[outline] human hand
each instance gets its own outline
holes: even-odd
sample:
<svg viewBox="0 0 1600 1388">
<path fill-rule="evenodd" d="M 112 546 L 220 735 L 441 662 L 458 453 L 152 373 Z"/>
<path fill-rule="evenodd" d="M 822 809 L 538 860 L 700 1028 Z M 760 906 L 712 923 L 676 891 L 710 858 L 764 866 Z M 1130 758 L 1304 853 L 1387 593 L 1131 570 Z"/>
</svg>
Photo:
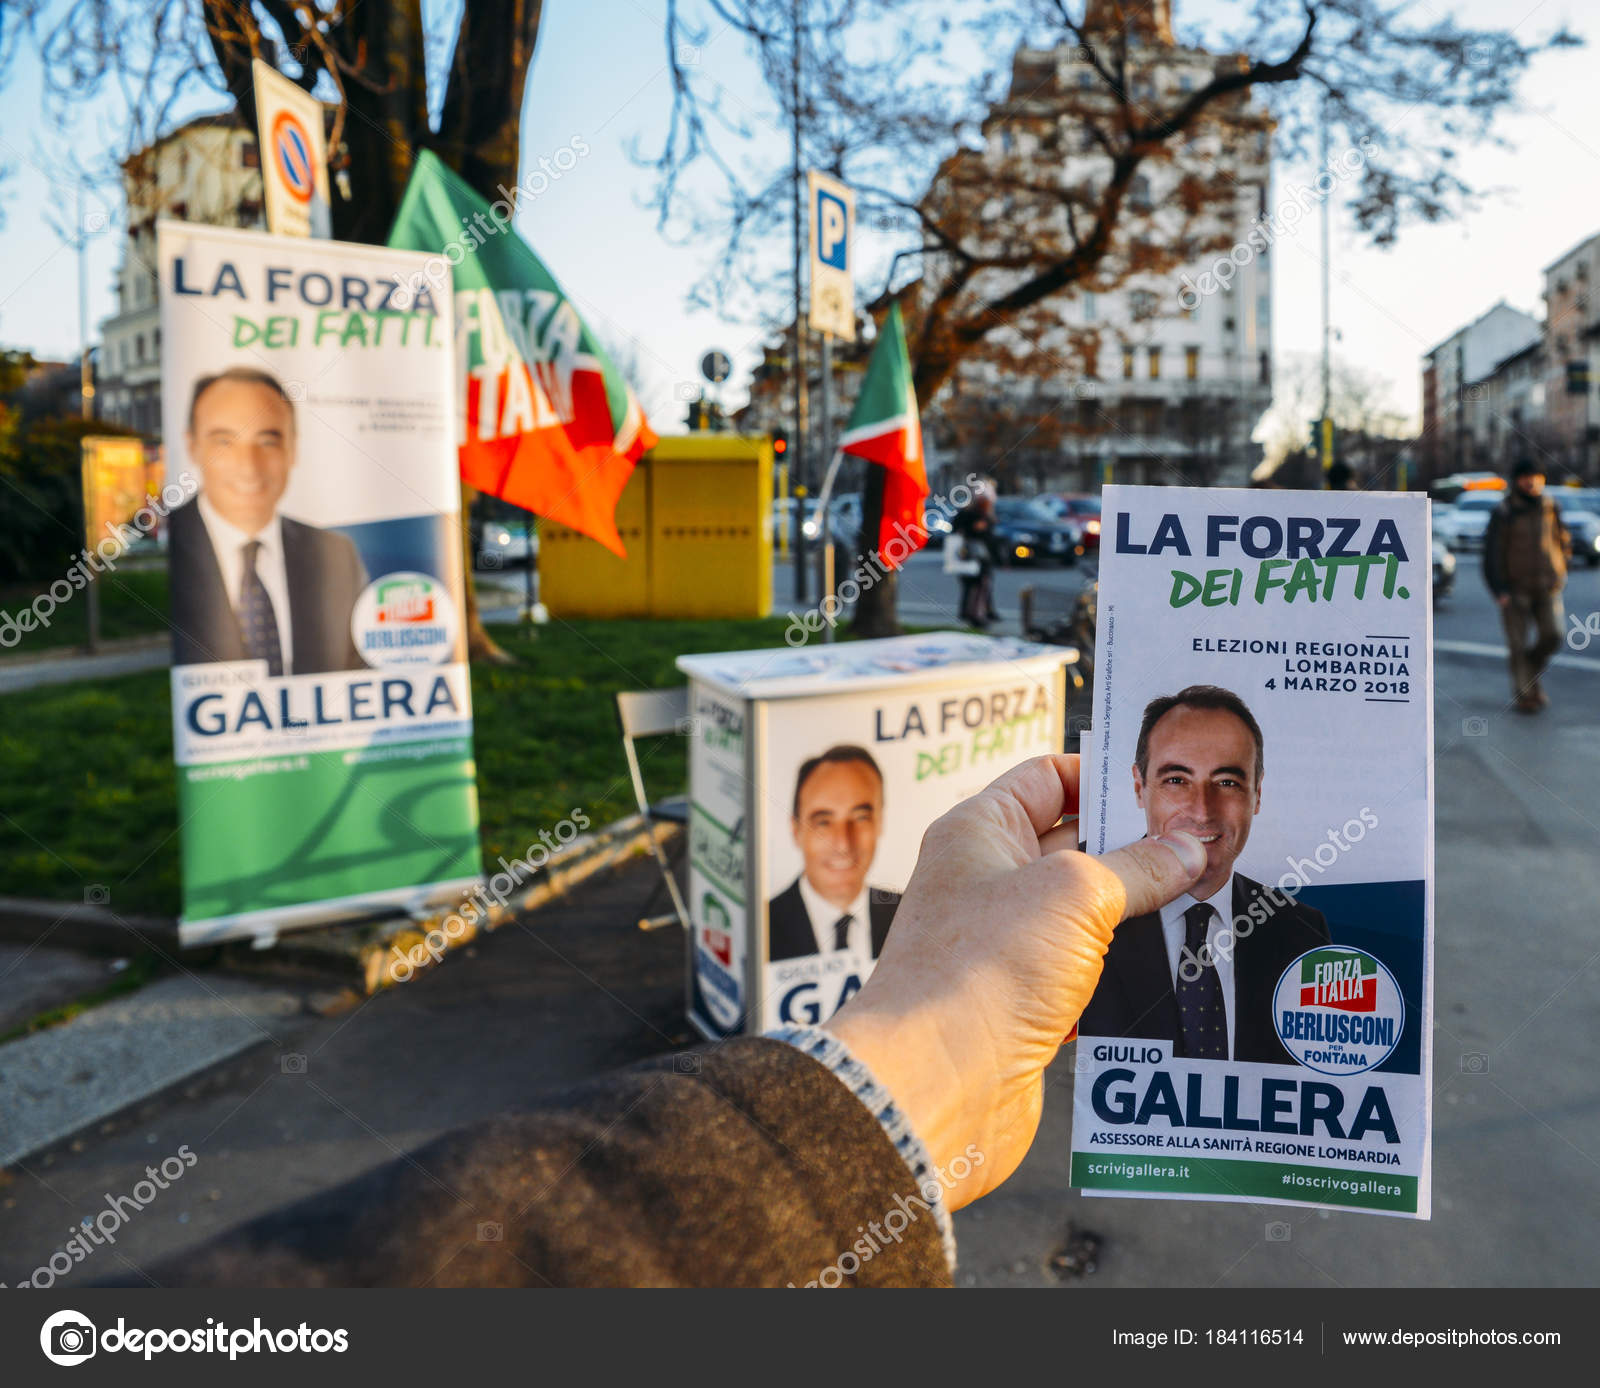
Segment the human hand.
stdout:
<svg viewBox="0 0 1600 1388">
<path fill-rule="evenodd" d="M 1043 1073 L 1093 994 L 1116 925 L 1176 898 L 1205 872 L 1206 850 L 1196 837 L 1182 832 L 1140 841 L 1096 858 L 1077 851 L 1077 822 L 1058 823 L 1078 809 L 1079 757 L 1054 754 L 1022 763 L 930 825 L 879 960 L 863 989 L 824 1026 L 842 1040 L 892 1095 L 948 1180 L 951 1160 L 974 1146 L 984 1160 L 946 1191 L 950 1209 L 959 1208 L 1000 1185 L 1022 1161 L 1036 1133 L 1042 1108 Z"/>
</svg>

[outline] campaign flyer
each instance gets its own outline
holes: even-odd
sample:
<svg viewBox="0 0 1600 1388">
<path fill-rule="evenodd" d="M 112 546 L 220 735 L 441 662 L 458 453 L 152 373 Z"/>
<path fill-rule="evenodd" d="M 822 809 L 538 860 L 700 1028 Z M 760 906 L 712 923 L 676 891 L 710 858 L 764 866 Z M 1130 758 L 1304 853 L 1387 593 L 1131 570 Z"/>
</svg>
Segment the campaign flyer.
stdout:
<svg viewBox="0 0 1600 1388">
<path fill-rule="evenodd" d="M 426 259 L 416 253 L 167 221 L 158 226 L 167 481 L 189 498 L 167 517 L 173 646 L 171 688 L 182 847 L 182 941 L 197 944 L 448 900 L 478 880 L 480 865 L 469 673 L 466 661 L 450 300 L 409 291 Z"/>
<path fill-rule="evenodd" d="M 1429 1218 L 1431 1191 L 1432 950 L 1434 897 L 1430 534 L 1427 498 L 1421 495 L 1108 486 L 1104 490 L 1093 730 L 1085 736 L 1082 831 L 1093 854 L 1176 829 L 1207 843 L 1207 873 L 1181 898 L 1118 927 L 1078 1029 L 1071 1178 L 1086 1194 L 1293 1204 Z"/>
<path fill-rule="evenodd" d="M 690 684 L 690 1017 L 707 1037 L 825 1021 L 860 989 L 876 964 L 929 823 L 1012 766 L 1061 747 L 1065 712 L 1064 651 L 1015 640 L 954 633 L 935 633 L 833 645 L 680 657 Z"/>
</svg>

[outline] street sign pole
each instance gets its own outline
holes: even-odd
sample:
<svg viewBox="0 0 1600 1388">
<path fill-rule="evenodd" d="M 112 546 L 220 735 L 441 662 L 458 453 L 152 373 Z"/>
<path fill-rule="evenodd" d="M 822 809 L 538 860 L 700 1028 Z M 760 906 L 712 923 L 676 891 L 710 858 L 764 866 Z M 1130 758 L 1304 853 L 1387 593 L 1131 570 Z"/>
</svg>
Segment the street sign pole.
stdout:
<svg viewBox="0 0 1600 1388">
<path fill-rule="evenodd" d="M 835 559 L 829 514 L 833 456 L 831 410 L 832 334 L 825 330 L 821 333 L 821 403 L 820 456 L 827 461 L 829 475 L 820 502 L 822 508 L 819 521 L 822 553 L 822 581 L 820 587 L 820 600 L 826 617 L 830 607 L 836 612 L 835 587 Z M 835 639 L 833 621 L 824 621 L 823 626 L 824 641 L 830 643 Z"/>
<path fill-rule="evenodd" d="M 83 199 L 83 184 L 80 179 L 76 192 L 80 349 L 80 396 L 82 417 L 86 420 L 92 418 L 94 389 L 88 330 L 87 259 L 87 229 Z M 88 586 L 86 596 L 87 646 L 92 654 L 98 649 L 100 625 L 99 585 L 91 582 Z M 94 544 L 91 526 L 90 468 L 85 460 L 81 468 L 84 532 L 87 544 Z"/>
<path fill-rule="evenodd" d="M 827 611 L 836 611 L 835 564 L 830 515 L 832 485 L 840 460 L 835 451 L 832 415 L 832 345 L 834 337 L 855 341 L 855 322 L 852 248 L 855 198 L 850 189 L 832 177 L 813 171 L 807 177 L 810 236 L 810 295 L 808 321 L 821 333 L 821 411 L 819 465 L 824 475 L 817 503 L 821 552 L 819 596 Z M 834 624 L 830 620 L 823 626 L 825 642 L 834 640 Z"/>
<path fill-rule="evenodd" d="M 795 496 L 794 595 L 796 603 L 804 603 L 807 595 L 806 556 L 807 548 L 804 527 L 804 510 L 806 495 L 806 469 L 805 422 L 807 406 L 806 351 L 801 275 L 802 259 L 802 200 L 806 195 L 801 176 L 801 88 L 802 0 L 793 0 L 792 26 L 793 44 L 792 85 L 793 138 L 792 159 L 793 213 L 792 223 L 794 311 L 794 347 L 790 362 L 793 375 L 794 440 L 793 476 Z"/>
</svg>

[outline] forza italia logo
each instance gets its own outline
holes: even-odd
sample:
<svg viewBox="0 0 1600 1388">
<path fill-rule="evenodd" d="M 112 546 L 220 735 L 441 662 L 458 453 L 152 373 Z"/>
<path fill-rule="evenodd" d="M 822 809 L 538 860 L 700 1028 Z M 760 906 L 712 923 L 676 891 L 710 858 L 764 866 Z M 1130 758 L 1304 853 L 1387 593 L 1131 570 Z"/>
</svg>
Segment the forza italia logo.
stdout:
<svg viewBox="0 0 1600 1388">
<path fill-rule="evenodd" d="M 382 575 L 371 583 L 357 601 L 351 617 L 351 636 L 361 657 L 371 667 L 386 669 L 441 665 L 455 657 L 459 627 L 456 602 L 446 586 L 432 575 L 416 572 L 397 572 Z"/>
<path fill-rule="evenodd" d="M 1302 959 L 1300 1001 L 1302 1007 L 1322 1006 L 1350 1012 L 1375 1012 L 1377 1003 L 1377 961 L 1359 952 L 1337 952 L 1324 950 Z"/>
<path fill-rule="evenodd" d="M 1405 1004 L 1394 976 L 1380 960 L 1365 951 L 1329 946 L 1307 952 L 1291 963 L 1279 978 L 1274 997 L 1274 1026 L 1283 1045 L 1300 1064 L 1325 1074 L 1353 1074 L 1373 1069 L 1390 1057 L 1404 1029 Z"/>
</svg>

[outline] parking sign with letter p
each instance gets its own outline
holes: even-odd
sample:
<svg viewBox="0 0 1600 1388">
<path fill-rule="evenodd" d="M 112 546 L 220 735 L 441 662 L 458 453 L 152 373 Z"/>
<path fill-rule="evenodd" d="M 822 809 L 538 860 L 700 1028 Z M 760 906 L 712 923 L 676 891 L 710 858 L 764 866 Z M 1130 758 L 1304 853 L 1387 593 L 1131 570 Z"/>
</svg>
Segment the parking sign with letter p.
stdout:
<svg viewBox="0 0 1600 1388">
<path fill-rule="evenodd" d="M 810 324 L 813 329 L 847 341 L 855 340 L 855 321 L 852 248 L 854 224 L 854 194 L 848 187 L 822 173 L 808 172 L 808 203 L 810 211 Z"/>
</svg>

